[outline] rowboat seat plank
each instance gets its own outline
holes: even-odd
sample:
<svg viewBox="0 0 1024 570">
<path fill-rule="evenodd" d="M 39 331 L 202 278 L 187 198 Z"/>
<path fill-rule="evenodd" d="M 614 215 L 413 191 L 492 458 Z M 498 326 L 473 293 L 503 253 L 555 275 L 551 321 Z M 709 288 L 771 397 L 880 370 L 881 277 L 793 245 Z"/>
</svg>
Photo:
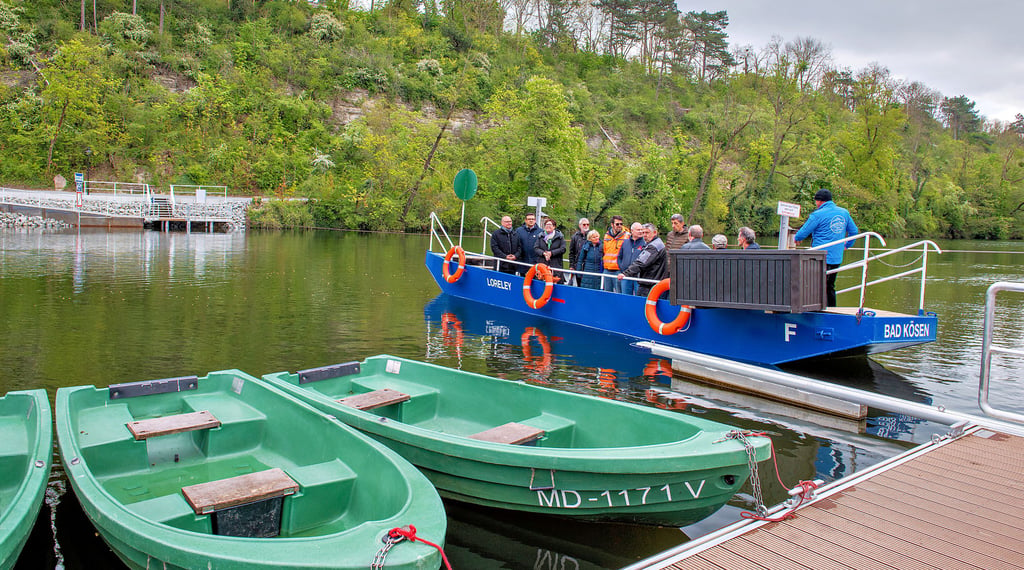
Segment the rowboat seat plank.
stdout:
<svg viewBox="0 0 1024 570">
<path fill-rule="evenodd" d="M 339 399 L 338 402 L 349 407 L 361 410 L 370 410 L 376 408 L 408 401 L 412 396 L 395 390 L 384 388 Z"/>
<path fill-rule="evenodd" d="M 143 440 L 153 437 L 197 430 L 219 427 L 222 423 L 210 412 L 205 410 L 196 412 L 186 413 L 129 422 L 126 424 L 136 440 Z"/>
<path fill-rule="evenodd" d="M 515 445 L 519 445 L 534 441 L 544 436 L 545 432 L 544 430 L 514 422 L 510 422 L 503 425 L 480 432 L 469 436 L 470 438 L 485 441 Z"/>
<path fill-rule="evenodd" d="M 267 470 L 184 487 L 180 490 L 196 514 L 200 515 L 240 505 L 293 494 L 298 491 L 298 484 L 279 468 Z"/>
</svg>

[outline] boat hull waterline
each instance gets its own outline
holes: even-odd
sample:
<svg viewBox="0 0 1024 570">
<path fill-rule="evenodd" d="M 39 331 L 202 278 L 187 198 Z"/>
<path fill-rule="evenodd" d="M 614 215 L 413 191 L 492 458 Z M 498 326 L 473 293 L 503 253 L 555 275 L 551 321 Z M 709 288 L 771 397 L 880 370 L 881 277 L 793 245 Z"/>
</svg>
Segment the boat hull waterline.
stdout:
<svg viewBox="0 0 1024 570">
<path fill-rule="evenodd" d="M 516 382 L 389 356 L 379 356 L 345 365 L 347 373 L 303 383 L 303 372 L 265 375 L 265 379 L 377 439 L 420 468 L 444 497 L 479 505 L 578 518 L 684 527 L 713 513 L 737 493 L 750 474 L 747 451 L 739 441 L 726 439 L 730 426 L 679 413 Z M 353 409 L 337 400 L 386 389 L 410 396 L 407 400 L 370 410 Z M 490 430 L 507 428 L 510 424 L 538 430 L 540 439 L 522 445 L 477 439 Z M 769 458 L 769 440 L 753 437 L 757 461 Z"/>
<path fill-rule="evenodd" d="M 877 353 L 933 341 L 937 334 L 937 316 L 933 313 L 914 316 L 883 312 L 868 312 L 861 316 L 836 309 L 799 313 L 782 313 L 743 309 L 693 308 L 688 327 L 673 335 L 660 335 L 653 331 L 645 317 L 646 298 L 559 284 L 554 285 L 550 301 L 536 310 L 525 303 L 523 296 L 523 277 L 469 264 L 457 282 L 448 282 L 442 275 L 444 255 L 426 251 L 425 264 L 441 290 L 449 295 L 625 336 L 632 340 L 647 340 L 678 348 L 735 360 L 765 365 L 776 365 L 823 356 Z M 659 300 L 657 309 L 662 321 L 672 320 L 680 309 L 665 300 Z M 539 297 L 542 285 L 534 283 L 533 294 Z"/>
</svg>

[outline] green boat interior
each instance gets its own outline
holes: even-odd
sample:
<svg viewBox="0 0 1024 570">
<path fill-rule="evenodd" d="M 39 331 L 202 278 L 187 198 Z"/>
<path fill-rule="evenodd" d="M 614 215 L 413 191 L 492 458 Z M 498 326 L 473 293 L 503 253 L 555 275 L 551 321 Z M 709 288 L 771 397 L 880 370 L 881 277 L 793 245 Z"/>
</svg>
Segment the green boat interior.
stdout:
<svg viewBox="0 0 1024 570">
<path fill-rule="evenodd" d="M 235 509 L 248 508 L 242 519 L 252 519 L 257 510 L 260 517 L 274 519 L 272 532 L 262 527 L 242 536 L 319 536 L 343 531 L 364 521 L 386 519 L 402 509 L 409 497 L 402 476 L 390 461 L 364 448 L 372 445 L 327 418 L 275 392 L 257 380 L 236 370 L 201 377 L 195 390 L 109 400 L 107 390 L 81 389 L 70 395 L 71 420 L 81 457 L 106 492 L 142 518 L 188 531 L 234 535 L 225 521 L 239 516 Z M 279 468 L 299 489 L 260 497 L 247 491 L 255 479 Z M 233 496 L 229 504 L 198 515 L 181 490 L 191 486 L 206 493 Z M 312 438 L 308 435 L 327 431 L 341 436 Z M 128 426 L 148 432 L 140 440 Z M 359 477 L 356 473 L 372 473 L 373 477 Z M 274 409 L 271 415 L 259 411 Z"/>
<path fill-rule="evenodd" d="M 29 432 L 36 427 L 36 422 L 26 422 L 25 418 L 30 414 L 34 402 L 30 396 L 10 394 L 0 399 L 0 432 L 3 436 L 0 440 L 0 471 L 3 475 L 0 479 L 0 513 L 4 512 L 14 499 L 23 481 L 31 461 L 32 445 L 38 435 Z"/>
<path fill-rule="evenodd" d="M 379 417 L 432 431 L 484 440 L 551 448 L 597 448 L 628 447 L 666 444 L 688 439 L 700 434 L 700 428 L 688 423 L 681 414 L 677 428 L 672 430 L 650 430 L 648 422 L 636 421 L 638 412 L 635 407 L 581 397 L 575 394 L 552 390 L 547 398 L 539 399 L 518 382 L 507 381 L 498 386 L 490 385 L 485 396 L 481 396 L 479 382 L 486 379 L 473 374 L 392 357 L 369 357 L 361 366 L 356 362 L 275 376 L 321 394 L 327 399 L 360 409 Z M 573 409 L 573 420 L 550 411 Z M 367 408 L 356 404 L 369 401 L 384 402 Z M 523 438 L 512 437 L 522 431 Z M 606 428 L 611 425 L 617 426 L 613 431 Z"/>
</svg>

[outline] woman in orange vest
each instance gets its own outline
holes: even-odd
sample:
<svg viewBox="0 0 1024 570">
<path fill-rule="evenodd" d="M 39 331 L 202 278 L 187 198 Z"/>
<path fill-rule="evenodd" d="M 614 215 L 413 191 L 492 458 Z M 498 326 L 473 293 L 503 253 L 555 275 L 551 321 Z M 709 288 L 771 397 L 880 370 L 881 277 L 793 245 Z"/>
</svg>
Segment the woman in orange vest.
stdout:
<svg viewBox="0 0 1024 570">
<path fill-rule="evenodd" d="M 615 292 L 621 292 L 621 286 L 616 276 L 620 271 L 618 263 L 619 253 L 625 240 L 630 237 L 629 232 L 624 229 L 622 216 L 615 215 L 611 217 L 612 222 L 608 231 L 603 238 L 603 273 L 612 276 L 603 278 L 601 288 L 606 291 Z"/>
</svg>

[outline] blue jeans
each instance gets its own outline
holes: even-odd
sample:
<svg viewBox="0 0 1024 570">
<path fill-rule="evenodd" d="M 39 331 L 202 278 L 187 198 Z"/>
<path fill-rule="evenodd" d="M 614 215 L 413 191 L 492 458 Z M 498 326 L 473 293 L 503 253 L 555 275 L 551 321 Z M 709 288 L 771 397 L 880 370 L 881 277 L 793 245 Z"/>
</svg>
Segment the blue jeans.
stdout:
<svg viewBox="0 0 1024 570">
<path fill-rule="evenodd" d="M 602 290 L 612 292 L 621 292 L 620 282 L 617 278 L 619 271 L 615 270 L 604 269 L 602 273 L 606 276 L 602 278 Z"/>
<path fill-rule="evenodd" d="M 622 279 L 619 283 L 622 293 L 630 295 L 638 295 L 638 287 L 639 283 L 637 281 L 626 279 Z"/>
</svg>

